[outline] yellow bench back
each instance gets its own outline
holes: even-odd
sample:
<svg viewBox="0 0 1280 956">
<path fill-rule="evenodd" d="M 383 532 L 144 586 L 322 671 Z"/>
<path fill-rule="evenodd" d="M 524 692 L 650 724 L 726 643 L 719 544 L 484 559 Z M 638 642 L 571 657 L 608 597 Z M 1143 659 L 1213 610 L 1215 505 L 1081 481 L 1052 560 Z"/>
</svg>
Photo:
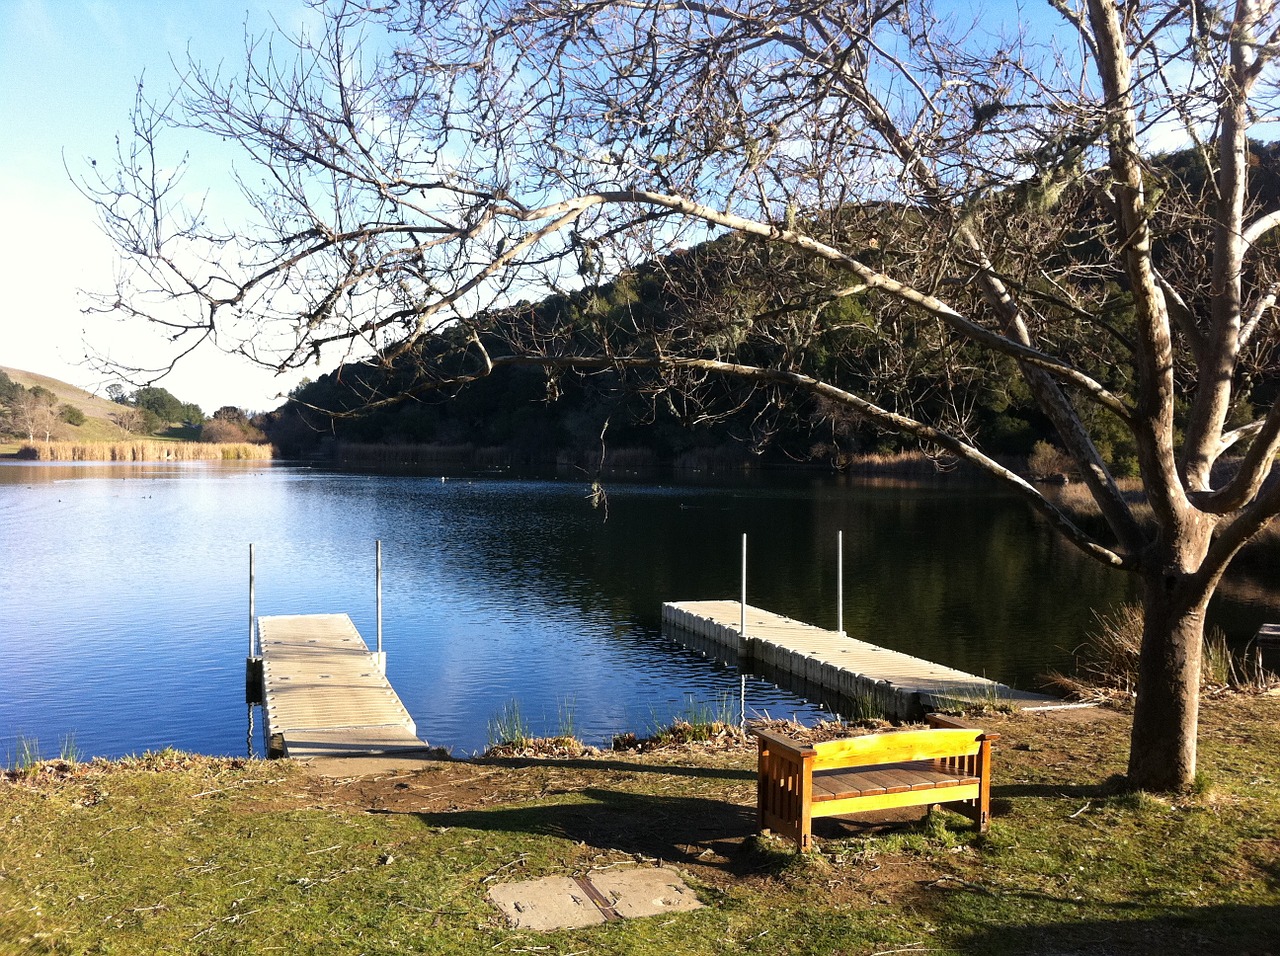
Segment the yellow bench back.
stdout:
<svg viewBox="0 0 1280 956">
<path fill-rule="evenodd" d="M 983 734 L 981 730 L 957 729 L 924 729 L 893 732 L 841 739 L 813 744 L 814 755 L 813 770 L 837 767 L 849 767 L 972 755 L 979 753 Z"/>
</svg>

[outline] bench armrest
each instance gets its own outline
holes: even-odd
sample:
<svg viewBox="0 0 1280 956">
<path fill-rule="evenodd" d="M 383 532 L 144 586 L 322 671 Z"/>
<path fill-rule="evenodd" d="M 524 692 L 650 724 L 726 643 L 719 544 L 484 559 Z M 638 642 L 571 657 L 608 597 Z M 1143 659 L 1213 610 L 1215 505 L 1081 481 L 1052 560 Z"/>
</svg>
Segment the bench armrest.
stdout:
<svg viewBox="0 0 1280 956">
<path fill-rule="evenodd" d="M 931 727 L 940 728 L 981 730 L 970 722 L 958 717 L 937 713 L 930 713 L 926 715 L 926 721 Z M 984 732 L 979 740 L 992 741 L 1000 739 L 1000 734 Z"/>
<path fill-rule="evenodd" d="M 812 756 L 816 753 L 812 747 L 780 734 L 760 729 L 751 729 L 750 733 L 755 736 L 773 752 L 788 754 L 798 762 L 807 756 Z"/>
</svg>

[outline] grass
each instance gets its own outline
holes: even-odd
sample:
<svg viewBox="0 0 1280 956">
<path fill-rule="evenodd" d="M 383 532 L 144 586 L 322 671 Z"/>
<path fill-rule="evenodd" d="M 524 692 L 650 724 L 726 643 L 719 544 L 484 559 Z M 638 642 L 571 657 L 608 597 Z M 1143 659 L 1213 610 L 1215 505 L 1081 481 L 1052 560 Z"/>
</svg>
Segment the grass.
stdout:
<svg viewBox="0 0 1280 956">
<path fill-rule="evenodd" d="M 504 746 L 521 746 L 533 738 L 533 734 L 521 711 L 518 700 L 513 699 L 502 705 L 498 713 L 488 722 L 487 730 L 489 747 Z"/>
<path fill-rule="evenodd" d="M 995 820 L 985 837 L 948 811 L 888 826 L 820 820 L 819 853 L 799 859 L 782 840 L 754 836 L 754 754 L 749 745 L 684 745 L 647 754 L 605 754 L 593 759 L 437 761 L 417 773 L 367 779 L 319 781 L 291 763 L 196 757 L 169 751 L 112 762 L 46 762 L 0 780 L 0 953 L 359 953 L 826 954 L 1001 954 L 1269 953 L 1280 911 L 1280 696 L 1229 695 L 1205 700 L 1199 790 L 1173 799 L 1121 790 L 1110 779 L 1124 767 L 1128 721 L 1116 712 L 988 716 L 989 728 L 1003 734 L 996 753 Z M 679 869 L 707 906 L 696 912 L 542 934 L 510 930 L 485 899 L 489 886 L 504 881 L 651 864 L 657 859 Z"/>
<path fill-rule="evenodd" d="M 576 719 L 576 701 L 571 698 L 565 698 L 557 705 L 557 725 L 556 736 L 563 738 L 576 738 L 577 734 Z"/>
<path fill-rule="evenodd" d="M 738 700 L 731 694 L 725 692 L 712 701 L 700 700 L 692 694 L 686 695 L 682 711 L 666 721 L 653 717 L 651 742 L 661 746 L 675 743 L 704 742 L 740 733 L 739 727 L 741 714 Z M 615 748 L 620 740 L 628 744 L 636 739 L 633 735 L 625 734 L 615 740 Z"/>
</svg>

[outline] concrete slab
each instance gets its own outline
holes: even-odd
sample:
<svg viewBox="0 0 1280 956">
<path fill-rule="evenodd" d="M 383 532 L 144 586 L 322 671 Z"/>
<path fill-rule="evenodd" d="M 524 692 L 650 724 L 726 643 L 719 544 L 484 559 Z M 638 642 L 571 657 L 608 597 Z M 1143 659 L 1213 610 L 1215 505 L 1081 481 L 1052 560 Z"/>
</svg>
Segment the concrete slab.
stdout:
<svg viewBox="0 0 1280 956">
<path fill-rule="evenodd" d="M 605 915 L 574 880 L 568 877 L 548 877 L 535 880 L 494 885 L 489 892 L 489 898 L 506 916 L 515 929 L 550 930 L 566 928 L 578 928 L 606 922 Z"/>
<path fill-rule="evenodd" d="M 590 926 L 613 919 L 642 917 L 697 909 L 703 905 L 678 875 L 664 868 L 647 867 L 639 869 L 593 873 L 583 878 L 553 877 L 496 885 L 490 889 L 489 898 L 504 913 L 514 928 L 549 930 Z"/>
<path fill-rule="evenodd" d="M 610 902 L 617 915 L 626 918 L 641 917 L 673 912 L 686 912 L 703 906 L 683 880 L 671 870 L 648 867 L 639 869 L 600 872 L 589 875 L 589 881 Z"/>
</svg>

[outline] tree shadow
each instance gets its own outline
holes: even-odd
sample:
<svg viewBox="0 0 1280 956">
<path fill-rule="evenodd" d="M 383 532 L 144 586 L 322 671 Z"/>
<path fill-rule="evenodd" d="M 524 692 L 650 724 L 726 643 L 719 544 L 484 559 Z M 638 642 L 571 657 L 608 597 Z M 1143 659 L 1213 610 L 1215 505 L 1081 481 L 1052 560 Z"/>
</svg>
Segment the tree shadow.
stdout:
<svg viewBox="0 0 1280 956">
<path fill-rule="evenodd" d="M 1036 954 L 1070 956 L 1170 956 L 1181 953 L 1194 953 L 1200 956 L 1277 956 L 1280 952 L 1280 906 L 1227 904 L 1202 907 L 1169 908 L 1135 904 L 1119 908 L 1115 919 L 1093 919 L 1034 922 L 1023 924 L 989 923 L 952 937 L 947 942 L 958 951 L 983 956 Z"/>
<path fill-rule="evenodd" d="M 1189 952 L 1202 956 L 1280 956 L 1280 892 L 1280 862 L 1267 862 L 1260 869 L 1276 903 L 1189 905 L 1172 904 L 1167 893 L 1157 887 L 1135 892 L 1130 899 L 1102 904 L 1033 889 L 997 892 L 972 884 L 958 883 L 947 891 L 936 906 L 935 919 L 953 928 L 946 942 L 959 952 L 981 956 L 1112 956 L 1170 956 Z M 1075 920 L 1070 915 L 1087 905 L 1091 915 Z M 971 918 L 974 913 L 986 914 L 979 922 Z M 1101 907 L 1106 915 L 1096 916 Z"/>
<path fill-rule="evenodd" d="M 755 843 L 748 839 L 756 833 L 755 807 L 736 805 L 717 799 L 634 793 L 590 787 L 576 792 L 582 799 L 564 803 L 471 810 L 413 813 L 426 825 L 555 837 L 630 854 L 671 861 L 695 861 L 737 875 L 783 865 L 790 859 L 788 854 L 761 854 L 745 850 Z"/>
</svg>

